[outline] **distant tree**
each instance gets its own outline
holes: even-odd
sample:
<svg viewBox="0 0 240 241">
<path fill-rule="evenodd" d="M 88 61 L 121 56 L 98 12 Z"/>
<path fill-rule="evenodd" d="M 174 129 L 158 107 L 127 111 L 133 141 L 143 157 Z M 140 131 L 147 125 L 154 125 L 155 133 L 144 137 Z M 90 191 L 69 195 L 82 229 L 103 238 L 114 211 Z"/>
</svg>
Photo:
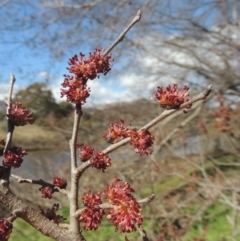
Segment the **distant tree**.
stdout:
<svg viewBox="0 0 240 241">
<path fill-rule="evenodd" d="M 62 117 L 68 115 L 73 109 L 72 105 L 69 103 L 65 103 L 61 102 L 60 104 L 57 104 L 53 96 L 52 91 L 48 89 L 48 87 L 45 83 L 41 82 L 37 82 L 30 85 L 25 89 L 18 91 L 15 96 L 15 101 L 19 101 L 30 110 L 35 113 L 36 118 L 43 118 L 50 114 L 51 113 L 53 113 L 55 117 Z"/>
</svg>

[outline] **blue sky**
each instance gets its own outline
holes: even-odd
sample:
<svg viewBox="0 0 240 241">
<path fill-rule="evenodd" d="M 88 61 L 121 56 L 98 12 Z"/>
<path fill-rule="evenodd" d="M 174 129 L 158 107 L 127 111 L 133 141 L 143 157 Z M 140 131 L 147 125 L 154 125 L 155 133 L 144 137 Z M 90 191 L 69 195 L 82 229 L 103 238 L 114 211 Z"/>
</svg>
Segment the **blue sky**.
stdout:
<svg viewBox="0 0 240 241">
<path fill-rule="evenodd" d="M 41 38 L 41 29 L 32 27 L 30 15 L 33 9 L 16 1 L 12 6 L 7 8 L 12 10 L 4 13 L 0 8 L 0 21 L 4 22 L 6 27 L 0 37 L 0 61 L 1 65 L 0 78 L 0 100 L 6 95 L 8 86 L 10 73 L 14 74 L 16 78 L 15 91 L 37 81 L 47 81 L 57 101 L 59 101 L 61 83 L 63 79 L 63 75 L 69 72 L 66 70 L 68 59 L 81 51 L 87 55 L 89 51 L 93 51 L 89 47 L 88 42 L 79 42 L 79 45 L 70 50 L 66 49 L 58 49 L 62 54 L 61 58 L 53 59 L 48 49 L 44 45 L 38 46 L 32 40 L 36 38 Z M 91 89 L 91 96 L 87 101 L 88 104 L 99 104 L 110 103 L 118 101 L 129 101 L 141 97 L 147 98 L 153 94 L 153 86 L 159 85 L 168 81 L 177 82 L 177 79 L 172 75 L 171 70 L 164 76 L 160 75 L 158 82 L 149 75 L 141 73 L 141 69 L 149 69 L 153 68 L 153 71 L 161 73 L 161 68 L 166 70 L 166 66 L 158 61 L 142 55 L 135 58 L 140 58 L 140 65 L 136 65 L 136 72 L 131 69 L 130 73 L 126 68 L 123 74 L 116 76 L 114 70 L 119 69 L 124 61 L 124 56 L 120 56 L 120 59 L 115 59 L 112 69 L 107 76 L 102 76 L 98 79 L 89 82 Z M 165 29 L 167 34 L 178 34 L 171 29 L 172 26 L 160 26 L 155 24 L 152 28 L 155 34 L 163 35 Z M 13 29 L 11 22 L 7 22 L 10 17 L 19 20 L 18 27 Z M 140 40 L 147 45 L 152 45 L 143 33 L 139 33 Z M 175 10 L 185 8 L 184 1 L 179 1 L 177 5 L 173 3 Z M 22 18 L 27 19 L 27 23 L 22 30 L 21 23 Z M 195 13 L 195 17 L 201 14 L 204 8 L 199 8 Z M 65 27 L 62 25 L 53 25 L 50 26 L 50 30 L 55 31 L 57 26 Z M 38 7 L 35 14 L 37 18 L 43 9 Z M 81 23 L 85 29 L 90 23 L 86 20 Z M 123 25 L 121 29 L 114 30 L 116 34 L 121 32 L 125 26 Z M 102 42 L 105 48 L 109 46 L 109 41 Z M 143 12 L 143 18 L 150 18 L 151 16 Z M 205 23 L 211 25 L 211 15 L 209 18 Z M 71 24 L 67 23 L 66 29 L 71 29 Z M 52 43 L 54 48 L 57 48 L 56 43 Z M 104 33 L 104 29 L 101 29 L 99 33 Z M 120 48 L 124 45 L 120 43 L 118 47 Z M 28 41 L 28 48 L 24 43 Z M 93 29 L 98 30 L 94 24 Z M 157 9 L 161 12 L 165 9 Z M 128 36 L 131 37 L 131 30 Z M 112 54 L 114 59 L 114 49 Z M 177 53 L 174 53 L 174 59 Z M 161 54 L 161 50 L 157 52 Z M 186 56 L 181 57 L 186 59 Z M 81 32 L 76 34 L 83 34 Z"/>
</svg>

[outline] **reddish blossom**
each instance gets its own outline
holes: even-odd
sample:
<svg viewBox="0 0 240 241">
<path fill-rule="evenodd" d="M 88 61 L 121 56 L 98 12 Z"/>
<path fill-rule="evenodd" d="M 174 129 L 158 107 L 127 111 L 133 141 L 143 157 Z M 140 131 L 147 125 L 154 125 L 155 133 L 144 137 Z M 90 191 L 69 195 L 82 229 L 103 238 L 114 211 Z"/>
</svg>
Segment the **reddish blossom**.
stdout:
<svg viewBox="0 0 240 241">
<path fill-rule="evenodd" d="M 60 221 L 66 220 L 66 218 L 62 217 L 64 216 L 58 215 L 56 213 L 59 209 L 59 204 L 57 203 L 58 204 L 53 204 L 53 207 L 51 209 L 47 209 L 45 212 L 39 205 L 39 209 L 41 210 L 41 214 L 50 220 L 53 220 L 54 223 L 59 224 Z"/>
<path fill-rule="evenodd" d="M 9 112 L 7 116 L 9 120 L 13 125 L 18 126 L 23 126 L 27 124 L 27 123 L 32 124 L 34 123 L 33 114 L 33 113 L 28 111 L 27 109 L 23 108 L 21 103 L 19 102 L 14 103 L 16 104 L 11 104 L 9 110 Z"/>
<path fill-rule="evenodd" d="M 42 198 L 46 198 L 51 199 L 52 197 L 52 195 L 54 192 L 53 188 L 49 186 L 41 186 L 43 187 L 39 188 L 39 191 L 43 192 L 42 193 Z"/>
<path fill-rule="evenodd" d="M 70 67 L 68 68 L 70 72 L 74 76 L 64 75 L 64 81 L 62 85 L 64 89 L 61 89 L 61 97 L 66 96 L 68 102 L 70 102 L 78 104 L 82 104 L 86 103 L 86 99 L 90 96 L 90 88 L 87 88 L 87 82 L 90 78 L 92 80 L 99 76 L 100 73 L 103 73 L 105 75 L 110 71 L 110 67 L 112 63 L 111 56 L 105 56 L 101 54 L 103 50 L 102 48 L 99 48 L 94 51 L 94 54 L 90 53 L 88 59 L 85 59 L 85 54 L 84 56 L 81 52 L 78 58 L 77 54 L 69 60 Z"/>
<path fill-rule="evenodd" d="M 111 70 L 112 60 L 111 56 L 110 55 L 106 56 L 102 55 L 103 49 L 101 48 L 97 48 L 93 53 L 89 53 L 89 55 L 88 59 L 85 59 L 85 55 L 81 53 L 80 52 L 79 59 L 77 55 L 76 55 L 70 59 L 69 60 L 69 65 L 70 65 L 69 69 L 70 73 L 72 73 L 79 77 L 85 81 L 89 79 L 93 80 L 94 79 L 101 73 L 105 75 Z"/>
<path fill-rule="evenodd" d="M 4 218 L 0 218 L 0 240 L 3 241 L 7 241 L 9 238 L 12 231 L 13 225 L 12 227 L 12 223 L 8 221 L 8 220 Z"/>
<path fill-rule="evenodd" d="M 89 208 L 97 206 L 101 204 L 102 202 L 100 197 L 101 193 L 100 192 L 96 194 L 92 193 L 91 190 L 87 193 L 84 193 L 82 197 L 82 200 L 85 207 L 89 207 Z"/>
<path fill-rule="evenodd" d="M 80 223 L 81 222 L 84 222 L 84 224 L 83 228 L 86 230 L 97 230 L 100 223 L 104 214 L 105 214 L 104 210 L 99 207 L 94 207 L 92 208 L 88 208 L 84 209 L 79 218 Z"/>
<path fill-rule="evenodd" d="M 91 163 L 92 167 L 94 167 L 98 169 L 102 170 L 102 172 L 104 172 L 106 168 L 110 166 L 111 164 L 110 160 L 111 160 L 107 155 L 102 152 L 100 152 L 94 151 L 94 153 L 91 159 Z"/>
<path fill-rule="evenodd" d="M 139 131 L 138 131 L 135 129 L 134 129 L 129 132 L 129 135 L 131 138 L 130 144 L 134 146 L 135 148 L 135 152 L 141 154 L 139 155 L 147 154 L 147 155 L 152 153 L 152 149 L 148 148 L 153 145 L 154 136 L 146 129 L 142 129 Z"/>
<path fill-rule="evenodd" d="M 158 86 L 157 92 L 155 92 L 155 100 L 159 103 L 161 107 L 168 110 L 171 109 L 177 109 L 184 103 L 190 100 L 189 99 L 188 97 L 187 99 L 189 87 L 185 86 L 183 87 L 181 91 L 178 91 L 178 85 L 176 84 L 171 84 L 173 85 L 168 85 L 165 90 L 164 90 L 162 86 Z M 185 108 L 191 108 L 191 105 L 190 105 Z"/>
<path fill-rule="evenodd" d="M 61 97 L 65 96 L 67 97 L 67 101 L 70 102 L 77 104 L 82 104 L 86 103 L 86 99 L 90 96 L 90 88 L 87 87 L 86 82 L 76 77 L 65 75 L 64 77 L 64 81 L 62 84 L 63 87 L 67 89 L 61 89 Z"/>
<path fill-rule="evenodd" d="M 122 232 L 129 232 L 137 230 L 135 225 L 139 226 L 141 225 L 143 220 L 143 216 L 140 213 L 141 209 L 138 203 L 134 197 L 132 196 L 131 192 L 135 192 L 134 191 L 127 182 L 123 183 L 120 179 L 116 178 L 115 178 L 113 183 L 108 186 L 108 187 L 103 193 L 108 202 L 116 206 L 113 209 L 108 211 L 107 219 L 108 218 L 115 225 L 116 229 L 116 231 L 119 227 Z"/>
<path fill-rule="evenodd" d="M 27 152 L 20 147 L 11 147 L 11 148 L 7 150 L 4 154 L 3 159 L 3 165 L 7 166 L 11 166 L 15 168 L 16 168 L 20 167 L 23 161 L 23 159 L 22 159 L 24 155 L 27 155 Z"/>
<path fill-rule="evenodd" d="M 80 152 L 79 157 L 82 162 L 86 162 L 88 160 L 93 156 L 94 150 L 92 147 L 85 145 L 81 145 L 77 144 L 77 147 L 79 151 Z"/>
<path fill-rule="evenodd" d="M 113 122 L 111 123 L 109 128 L 108 129 L 108 133 L 103 136 L 108 143 L 115 143 L 125 137 L 127 137 L 128 131 L 129 129 L 125 127 L 124 126 L 124 122 L 125 121 L 121 120 L 118 122 Z"/>
<path fill-rule="evenodd" d="M 114 205 L 119 205 L 121 202 L 121 200 L 129 200 L 133 199 L 133 196 L 130 194 L 135 190 L 130 187 L 129 183 L 123 183 L 120 179 L 116 178 L 114 178 L 114 182 L 107 187 L 107 188 L 103 193 L 108 202 Z"/>
<path fill-rule="evenodd" d="M 102 203 L 102 202 L 100 198 L 101 193 L 99 193 L 95 194 L 90 191 L 88 193 L 84 193 L 83 197 L 82 198 L 83 203 L 86 208 L 87 209 L 84 209 L 79 218 L 80 223 L 81 221 L 84 222 L 84 229 L 87 230 L 92 230 L 92 229 L 96 230 L 98 227 L 104 214 L 105 213 L 103 209 L 98 206 Z"/>
<path fill-rule="evenodd" d="M 127 201 L 123 201 L 116 207 L 108 211 L 107 219 L 108 218 L 115 226 L 117 231 L 119 227 L 121 231 L 122 232 L 129 232 L 136 231 L 136 224 L 139 228 L 140 227 L 143 221 L 143 217 L 140 213 L 141 209 L 137 201 L 133 198 L 133 199 Z"/>
<path fill-rule="evenodd" d="M 6 143 L 5 143 L 4 139 L 0 139 L 0 156 L 4 155 L 3 154 L 3 153 L 5 146 Z"/>
<path fill-rule="evenodd" d="M 58 176 L 54 177 L 53 181 L 53 185 L 54 185 L 60 188 L 66 188 L 67 186 L 67 180 L 65 178 L 57 177 Z"/>
</svg>

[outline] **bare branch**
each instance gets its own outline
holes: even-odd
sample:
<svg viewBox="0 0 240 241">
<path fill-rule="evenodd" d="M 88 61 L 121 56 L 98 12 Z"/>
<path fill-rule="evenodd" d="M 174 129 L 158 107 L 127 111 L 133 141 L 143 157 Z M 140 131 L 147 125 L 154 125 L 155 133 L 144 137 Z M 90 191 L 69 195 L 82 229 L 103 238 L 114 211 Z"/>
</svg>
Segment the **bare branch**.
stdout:
<svg viewBox="0 0 240 241">
<path fill-rule="evenodd" d="M 103 55 L 105 56 L 110 53 L 113 48 L 117 46 L 117 44 L 123 40 L 125 35 L 126 35 L 126 34 L 136 23 L 140 21 L 141 17 L 141 10 L 138 10 L 137 14 L 136 15 L 132 21 L 127 27 L 118 37 L 112 44 L 104 53 Z"/>
<path fill-rule="evenodd" d="M 148 239 L 147 234 L 146 232 L 141 225 L 138 229 L 138 230 L 143 241 L 149 241 L 149 237 Z"/>
<path fill-rule="evenodd" d="M 201 100 L 205 100 L 210 93 L 212 88 L 212 86 L 208 86 L 206 89 L 188 101 L 181 105 L 179 109 L 164 110 L 161 115 L 156 118 L 140 129 L 149 129 L 155 125 L 159 122 L 176 112 L 186 108 L 188 106 L 196 102 Z M 112 152 L 122 146 L 123 146 L 128 143 L 131 139 L 132 138 L 128 137 L 116 143 L 111 145 L 104 150 L 103 151 L 104 154 L 107 154 Z M 79 166 L 76 171 L 80 174 L 82 174 L 85 170 L 91 166 L 91 161 L 89 160 Z"/>
<path fill-rule="evenodd" d="M 62 189 L 50 183 L 43 181 L 45 180 L 40 179 L 38 180 L 26 179 L 14 174 L 11 174 L 11 177 L 17 179 L 18 183 L 26 183 L 39 185 L 43 186 L 47 186 L 51 187 L 54 191 L 55 192 L 59 192 L 63 194 L 68 195 L 69 193 L 66 189 Z"/>
</svg>

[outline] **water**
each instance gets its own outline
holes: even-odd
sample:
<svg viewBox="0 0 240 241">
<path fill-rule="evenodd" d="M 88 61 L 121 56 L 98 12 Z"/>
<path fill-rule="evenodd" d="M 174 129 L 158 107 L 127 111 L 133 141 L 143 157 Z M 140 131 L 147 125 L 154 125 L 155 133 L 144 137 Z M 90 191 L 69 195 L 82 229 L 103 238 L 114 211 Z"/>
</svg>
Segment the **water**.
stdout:
<svg viewBox="0 0 240 241">
<path fill-rule="evenodd" d="M 36 151 L 28 152 L 28 155 L 24 156 L 24 160 L 20 168 L 14 169 L 12 169 L 12 173 L 23 176 L 25 178 L 32 178 L 36 179 L 49 177 L 57 174 L 62 166 L 67 165 L 70 161 L 70 154 L 71 153 L 60 150 L 61 151 Z"/>
</svg>

